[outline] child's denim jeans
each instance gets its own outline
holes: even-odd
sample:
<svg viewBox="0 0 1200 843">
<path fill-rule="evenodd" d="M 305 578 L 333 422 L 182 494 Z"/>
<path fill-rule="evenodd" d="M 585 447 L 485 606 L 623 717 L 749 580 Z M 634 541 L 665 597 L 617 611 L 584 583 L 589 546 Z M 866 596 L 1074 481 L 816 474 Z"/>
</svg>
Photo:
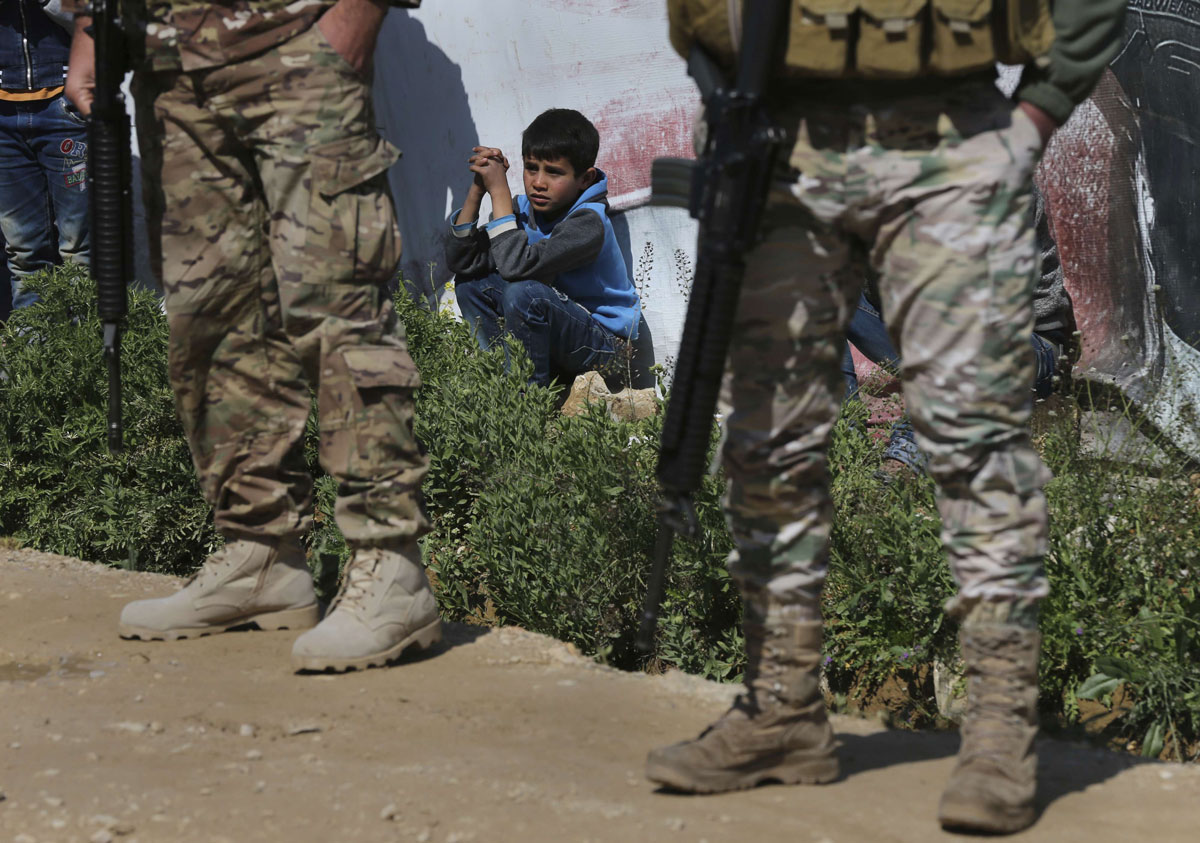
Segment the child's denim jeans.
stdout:
<svg viewBox="0 0 1200 843">
<path fill-rule="evenodd" d="M 533 364 L 534 370 L 530 382 L 546 386 L 554 376 L 569 378 L 586 371 L 610 369 L 625 345 L 622 340 L 595 321 L 587 309 L 551 286 L 532 280 L 510 282 L 493 273 L 485 278 L 471 281 L 456 281 L 455 294 L 464 318 L 474 331 L 480 347 L 486 350 L 506 331 L 521 342 Z"/>
</svg>

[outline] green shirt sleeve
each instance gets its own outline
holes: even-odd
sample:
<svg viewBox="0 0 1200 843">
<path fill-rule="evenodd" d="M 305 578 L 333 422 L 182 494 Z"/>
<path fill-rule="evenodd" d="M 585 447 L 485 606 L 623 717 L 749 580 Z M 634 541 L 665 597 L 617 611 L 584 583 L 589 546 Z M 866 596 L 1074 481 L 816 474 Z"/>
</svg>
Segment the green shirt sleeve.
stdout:
<svg viewBox="0 0 1200 843">
<path fill-rule="evenodd" d="M 1087 97 L 1109 63 L 1118 53 L 1124 34 L 1124 19 L 1127 0 L 1054 0 L 1052 11 L 1056 39 L 1047 59 L 1027 65 L 1015 95 L 1018 100 L 1027 102 L 1044 110 L 1061 124 L 1067 120 L 1076 105 Z"/>
</svg>

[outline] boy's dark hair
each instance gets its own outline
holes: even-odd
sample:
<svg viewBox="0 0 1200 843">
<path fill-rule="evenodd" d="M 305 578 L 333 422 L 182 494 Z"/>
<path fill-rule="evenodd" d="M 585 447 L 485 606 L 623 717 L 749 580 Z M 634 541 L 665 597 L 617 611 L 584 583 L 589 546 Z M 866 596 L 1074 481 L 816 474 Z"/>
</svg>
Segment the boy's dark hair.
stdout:
<svg viewBox="0 0 1200 843">
<path fill-rule="evenodd" d="M 572 109 L 554 108 L 543 112 L 531 122 L 522 135 L 522 157 L 545 159 L 565 157 L 574 169 L 577 176 L 594 166 L 599 148 L 599 134 L 593 124 L 579 112 Z"/>
</svg>

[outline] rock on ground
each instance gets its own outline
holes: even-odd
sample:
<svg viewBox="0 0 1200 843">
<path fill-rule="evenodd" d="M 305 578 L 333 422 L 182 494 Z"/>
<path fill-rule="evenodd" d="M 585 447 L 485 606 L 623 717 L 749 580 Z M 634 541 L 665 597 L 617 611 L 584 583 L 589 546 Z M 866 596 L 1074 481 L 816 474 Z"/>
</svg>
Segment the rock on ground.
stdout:
<svg viewBox="0 0 1200 843">
<path fill-rule="evenodd" d="M 658 413 L 660 405 L 653 389 L 637 389 L 627 388 L 612 394 L 600 372 L 587 372 L 576 377 L 571 390 L 561 409 L 562 414 L 571 416 L 585 413 L 590 403 L 602 403 L 607 407 L 610 417 L 615 421 L 634 421 L 650 417 Z"/>
</svg>

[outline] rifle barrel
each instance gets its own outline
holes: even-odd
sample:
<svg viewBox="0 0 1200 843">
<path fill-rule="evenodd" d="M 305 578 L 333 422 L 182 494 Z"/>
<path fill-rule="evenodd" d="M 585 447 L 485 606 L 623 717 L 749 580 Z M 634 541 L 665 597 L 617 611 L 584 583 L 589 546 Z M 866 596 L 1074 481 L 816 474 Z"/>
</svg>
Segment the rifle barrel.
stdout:
<svg viewBox="0 0 1200 843">
<path fill-rule="evenodd" d="M 120 326 L 119 322 L 105 322 L 103 326 L 104 330 L 104 356 L 107 366 L 109 379 L 107 440 L 110 453 L 119 453 L 123 448 L 123 435 L 121 405 Z"/>
<path fill-rule="evenodd" d="M 663 493 L 658 535 L 636 644 L 641 651 L 650 653 L 676 529 L 693 536 L 698 530 L 692 500 L 705 468 L 722 376 L 733 333 L 745 264 L 743 255 L 755 242 L 774 167 L 784 135 L 772 122 L 763 96 L 783 54 L 791 0 L 758 0 L 745 4 L 745 36 L 741 45 L 737 77 L 732 89 L 725 85 L 718 66 L 694 45 L 688 69 L 700 87 L 709 128 L 704 155 L 696 165 L 689 208 L 700 223 L 695 274 L 661 438 L 657 474 Z M 673 161 L 656 166 L 656 184 L 677 199 L 680 167 Z"/>
<path fill-rule="evenodd" d="M 661 515 L 656 539 L 654 564 L 652 566 L 638 632 L 635 643 L 639 651 L 647 654 L 652 652 L 659 610 L 663 598 L 666 570 L 672 549 L 675 532 L 668 522 L 666 515 Z"/>
<path fill-rule="evenodd" d="M 127 285 L 132 279 L 133 260 L 130 125 L 121 88 L 126 70 L 128 55 L 115 0 L 94 0 L 92 32 L 95 51 L 96 86 L 88 128 L 88 184 L 91 237 L 91 271 L 97 282 L 98 313 L 104 329 L 103 345 L 109 378 L 107 439 L 110 452 L 121 451 L 123 434 L 121 411 L 120 337 L 127 310 Z"/>
</svg>

